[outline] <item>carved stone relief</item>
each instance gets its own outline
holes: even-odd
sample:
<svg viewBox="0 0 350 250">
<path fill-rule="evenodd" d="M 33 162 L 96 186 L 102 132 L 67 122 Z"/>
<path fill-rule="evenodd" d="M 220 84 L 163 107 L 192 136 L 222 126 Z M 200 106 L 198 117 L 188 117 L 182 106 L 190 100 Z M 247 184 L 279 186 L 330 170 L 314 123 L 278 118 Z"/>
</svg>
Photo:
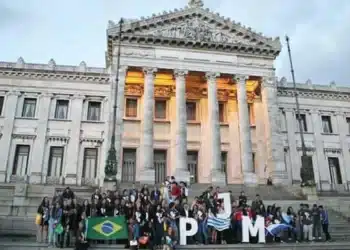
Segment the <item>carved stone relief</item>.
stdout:
<svg viewBox="0 0 350 250">
<path fill-rule="evenodd" d="M 139 85 L 132 84 L 128 84 L 126 85 L 125 86 L 125 95 L 134 96 L 142 96 L 144 88 L 143 86 Z"/>
<path fill-rule="evenodd" d="M 157 37 L 164 37 L 178 39 L 183 39 L 187 40 L 204 42 L 225 43 L 239 43 L 252 45 L 252 43 L 248 42 L 242 38 L 227 33 L 214 25 L 207 22 L 197 17 L 196 18 L 188 19 L 168 25 L 163 28 L 159 28 L 153 29 L 146 31 L 137 32 L 136 35 L 151 35 Z"/>
<path fill-rule="evenodd" d="M 157 97 L 161 97 L 168 98 L 175 95 L 175 86 L 155 86 L 154 92 L 154 96 Z"/>
</svg>

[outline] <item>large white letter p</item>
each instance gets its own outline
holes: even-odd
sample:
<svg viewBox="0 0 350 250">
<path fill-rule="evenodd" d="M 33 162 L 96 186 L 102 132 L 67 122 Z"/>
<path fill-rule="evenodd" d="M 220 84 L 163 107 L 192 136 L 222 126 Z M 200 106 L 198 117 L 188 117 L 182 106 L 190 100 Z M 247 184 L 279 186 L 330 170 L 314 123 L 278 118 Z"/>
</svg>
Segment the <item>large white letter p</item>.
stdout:
<svg viewBox="0 0 350 250">
<path fill-rule="evenodd" d="M 186 245 L 187 243 L 187 238 L 188 236 L 192 236 L 196 234 L 198 230 L 198 224 L 196 220 L 192 218 L 189 218 L 181 217 L 179 222 L 180 240 L 180 245 Z M 186 230 L 186 225 L 189 224 L 191 225 L 191 229 L 189 230 L 190 231 Z"/>
</svg>

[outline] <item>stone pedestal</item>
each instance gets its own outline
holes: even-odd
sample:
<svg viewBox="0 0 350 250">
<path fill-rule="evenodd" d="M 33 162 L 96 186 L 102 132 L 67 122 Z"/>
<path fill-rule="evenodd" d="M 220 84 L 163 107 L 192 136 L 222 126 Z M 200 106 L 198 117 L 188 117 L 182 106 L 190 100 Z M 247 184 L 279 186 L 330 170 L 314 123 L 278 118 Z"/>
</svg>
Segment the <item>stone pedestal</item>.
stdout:
<svg viewBox="0 0 350 250">
<path fill-rule="evenodd" d="M 145 169 L 141 171 L 140 176 L 139 178 L 141 183 L 144 184 L 155 184 L 155 169 Z"/>
<path fill-rule="evenodd" d="M 176 179 L 178 182 L 183 181 L 187 183 L 188 185 L 190 182 L 191 178 L 195 178 L 195 176 L 191 176 L 189 172 L 189 171 L 185 170 L 187 169 L 178 168 L 175 171 L 175 175 L 174 175 Z"/>
<path fill-rule="evenodd" d="M 0 171 L 0 183 L 5 183 L 6 181 L 6 171 Z"/>
<path fill-rule="evenodd" d="M 314 201 L 318 200 L 318 197 L 316 187 L 302 187 L 302 191 L 303 195 L 305 195 L 309 201 Z"/>
<path fill-rule="evenodd" d="M 13 204 L 11 214 L 15 216 L 22 216 L 26 215 L 25 212 L 25 207 L 28 205 L 27 202 L 26 198 L 27 194 L 28 184 L 24 183 L 17 183 L 15 186 L 15 191 L 13 199 Z"/>
<path fill-rule="evenodd" d="M 221 185 L 226 185 L 227 181 L 226 183 L 226 177 L 225 173 L 221 172 L 223 171 L 215 170 L 217 171 L 212 171 L 211 176 L 212 180 L 212 184 L 220 186 L 220 185 L 223 186 Z"/>
<path fill-rule="evenodd" d="M 285 171 L 273 171 L 272 174 L 272 179 L 273 185 L 287 185 L 288 183 L 288 173 Z"/>
<path fill-rule="evenodd" d="M 64 184 L 67 185 L 77 185 L 77 175 L 75 174 L 67 174 L 64 180 Z"/>
<path fill-rule="evenodd" d="M 257 186 L 258 184 L 258 178 L 256 174 L 254 173 L 243 173 L 244 184 L 248 186 Z"/>
</svg>

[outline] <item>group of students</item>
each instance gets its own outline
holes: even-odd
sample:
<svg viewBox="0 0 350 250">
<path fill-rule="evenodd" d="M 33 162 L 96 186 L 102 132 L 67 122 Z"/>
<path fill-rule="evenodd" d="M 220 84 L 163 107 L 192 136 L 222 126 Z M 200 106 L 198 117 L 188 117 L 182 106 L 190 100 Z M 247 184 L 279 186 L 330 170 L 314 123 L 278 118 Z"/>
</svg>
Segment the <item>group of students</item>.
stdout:
<svg viewBox="0 0 350 250">
<path fill-rule="evenodd" d="M 328 231 L 328 215 L 322 206 L 314 205 L 310 210 L 307 204 L 302 204 L 296 214 L 290 206 L 284 214 L 281 208 L 275 205 L 266 207 L 258 194 L 250 206 L 247 202 L 247 198 L 243 191 L 237 199 L 231 197 L 232 204 L 231 225 L 228 229 L 220 231 L 207 223 L 209 214 L 217 214 L 224 208 L 222 200 L 218 199 L 219 187 L 215 188 L 211 187 L 204 191 L 202 195 L 194 198 L 193 202 L 188 203 L 188 189 L 186 183 L 177 183 L 174 177 L 169 177 L 159 189 L 155 187 L 150 190 L 146 184 L 140 190 L 133 185 L 130 189 L 110 191 L 103 193 L 98 189 L 92 194 L 91 199 L 78 202 L 75 195 L 69 187 L 61 193 L 57 193 L 50 202 L 48 196 L 44 198 L 38 209 L 36 221 L 38 228 L 37 241 L 42 242 L 48 241 L 49 246 L 71 247 L 71 240 L 75 238 L 76 249 L 87 249 L 90 244 L 123 244 L 127 247 L 136 247 L 154 249 L 164 248 L 171 249 L 179 242 L 179 217 L 193 217 L 198 223 L 198 231 L 196 235 L 187 238 L 187 244 L 229 244 L 240 243 L 242 238 L 242 216 L 249 216 L 253 220 L 259 215 L 265 218 L 266 226 L 278 223 L 289 223 L 295 230 L 290 230 L 272 236 L 270 240 L 279 242 L 288 240 L 299 241 L 317 240 L 321 237 L 321 229 L 325 234 L 325 240 L 331 240 Z M 103 242 L 99 241 L 90 241 L 85 238 L 85 219 L 92 216 L 119 216 L 124 215 L 128 224 L 128 239 L 123 240 Z M 285 214 L 291 219 L 285 222 Z"/>
</svg>

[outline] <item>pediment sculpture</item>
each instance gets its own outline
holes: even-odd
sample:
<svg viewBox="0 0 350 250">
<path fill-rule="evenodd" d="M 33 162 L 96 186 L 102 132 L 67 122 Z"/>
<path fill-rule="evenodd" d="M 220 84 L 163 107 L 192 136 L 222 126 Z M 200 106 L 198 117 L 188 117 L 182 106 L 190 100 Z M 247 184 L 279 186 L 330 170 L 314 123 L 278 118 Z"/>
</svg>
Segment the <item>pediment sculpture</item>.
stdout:
<svg viewBox="0 0 350 250">
<path fill-rule="evenodd" d="M 229 44 L 241 43 L 248 44 L 250 43 L 237 36 L 231 35 L 207 22 L 198 18 L 190 18 L 192 19 L 187 19 L 180 22 L 176 22 L 162 27 L 163 28 L 159 27 L 145 31 L 136 32 L 137 35 L 151 35 L 157 37 L 163 37 L 177 39 L 181 39 L 188 40 L 196 42 L 209 42 L 225 44 L 231 43 Z"/>
</svg>

